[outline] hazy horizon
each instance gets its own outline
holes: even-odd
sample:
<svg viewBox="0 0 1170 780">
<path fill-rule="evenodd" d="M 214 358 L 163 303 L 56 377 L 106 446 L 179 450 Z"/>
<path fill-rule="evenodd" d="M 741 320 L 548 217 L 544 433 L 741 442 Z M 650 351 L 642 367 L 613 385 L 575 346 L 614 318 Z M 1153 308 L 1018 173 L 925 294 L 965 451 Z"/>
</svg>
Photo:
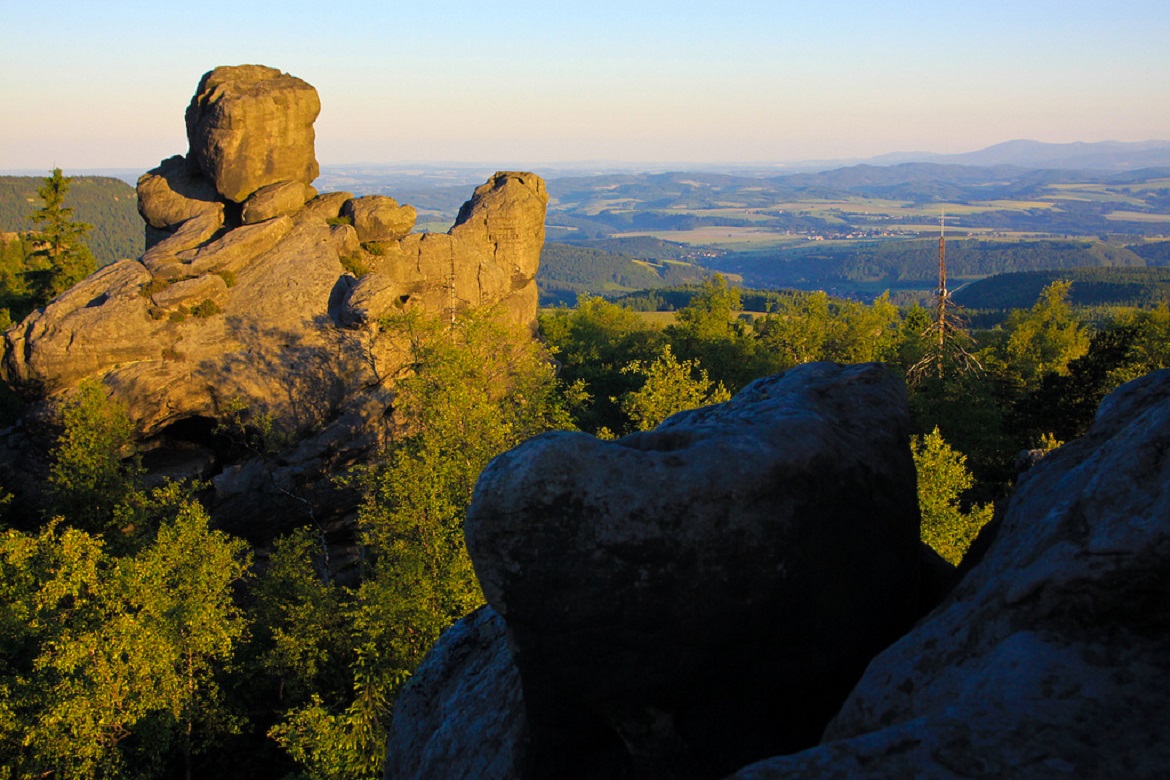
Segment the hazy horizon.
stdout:
<svg viewBox="0 0 1170 780">
<path fill-rule="evenodd" d="M 1163 43 L 1170 26 L 1170 4 L 1146 0 L 1111 3 L 998 0 L 960 5 L 908 2 L 889 8 L 856 0 L 818 4 L 732 1 L 718 7 L 692 2 L 603 2 L 565 7 L 536 2 L 389 4 L 357 1 L 337 8 L 293 0 L 274 12 L 269 4 L 208 0 L 197 8 L 126 0 L 80 4 L 57 0 L 28 4 L 3 2 L 7 45 L 0 54 L 0 95 L 7 117 L 0 129 L 0 170 L 147 170 L 166 157 L 187 152 L 182 115 L 201 75 L 215 66 L 260 62 L 299 76 L 317 88 L 324 108 L 316 124 L 318 157 L 324 165 L 497 165 L 568 167 L 588 164 L 758 166 L 825 160 L 856 160 L 898 152 L 962 153 L 1020 138 L 1055 143 L 1165 139 L 1170 122 L 1170 52 Z"/>
</svg>

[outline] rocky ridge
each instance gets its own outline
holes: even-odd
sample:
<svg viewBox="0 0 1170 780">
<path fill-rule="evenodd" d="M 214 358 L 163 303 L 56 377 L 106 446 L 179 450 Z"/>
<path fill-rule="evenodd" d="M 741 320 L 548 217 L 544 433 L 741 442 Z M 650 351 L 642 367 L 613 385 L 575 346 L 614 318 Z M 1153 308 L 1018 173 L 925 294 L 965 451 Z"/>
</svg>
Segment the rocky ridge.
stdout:
<svg viewBox="0 0 1170 780">
<path fill-rule="evenodd" d="M 897 404 L 876 368 L 811 366 L 754 383 L 725 406 L 674 416 L 656 431 L 609 443 L 563 433 L 540 438 L 498 458 L 482 476 L 467 524 L 469 544 L 489 605 L 447 631 L 399 698 L 388 744 L 386 777 L 575 778 L 769 778 L 1038 777 L 1156 778 L 1170 762 L 1170 461 L 1170 370 L 1135 380 L 1106 398 L 1089 433 L 1045 458 L 1023 475 L 1001 518 L 985 531 L 961 581 L 908 632 L 915 567 L 901 496 L 915 484 L 905 472 Z M 847 690 L 813 686 L 821 707 L 801 696 L 796 681 L 833 678 Z M 926 580 L 920 586 L 918 608 L 934 599 Z M 754 751 L 759 760 L 727 765 Z"/>
<path fill-rule="evenodd" d="M 512 321 L 534 328 L 537 300 L 535 276 L 544 236 L 545 182 L 531 173 L 500 172 L 474 191 L 448 234 L 413 233 L 415 210 L 384 196 L 355 197 L 349 193 L 317 193 L 313 122 L 321 108 L 316 90 L 302 80 L 265 66 L 218 67 L 203 77 L 186 113 L 189 153 L 165 160 L 138 181 L 139 209 L 146 224 L 147 250 L 140 258 L 105 267 L 4 333 L 4 380 L 34 404 L 30 420 L 83 380 L 100 380 L 109 395 L 125 404 L 145 449 L 164 443 L 172 450 L 207 445 L 211 429 L 233 414 L 268 422 L 287 439 L 303 443 L 261 470 L 282 486 L 275 498 L 305 485 L 331 459 L 368 451 L 404 360 L 401 347 L 382 333 L 378 321 L 386 313 L 418 311 L 445 318 L 470 308 L 495 308 Z M 203 449 L 185 473 L 181 464 L 169 464 L 175 475 L 216 478 L 215 507 L 234 502 L 240 493 L 266 491 L 242 478 L 251 468 Z"/>
</svg>

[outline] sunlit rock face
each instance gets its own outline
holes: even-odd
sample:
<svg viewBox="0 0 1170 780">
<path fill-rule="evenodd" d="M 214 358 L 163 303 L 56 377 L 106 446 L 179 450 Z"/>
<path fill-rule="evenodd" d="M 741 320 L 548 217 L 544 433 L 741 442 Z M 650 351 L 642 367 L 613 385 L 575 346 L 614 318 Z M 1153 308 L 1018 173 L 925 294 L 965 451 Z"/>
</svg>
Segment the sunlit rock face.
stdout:
<svg viewBox="0 0 1170 780">
<path fill-rule="evenodd" d="M 406 352 L 383 332 L 378 322 L 388 313 L 418 311 L 444 318 L 471 308 L 498 308 L 511 320 L 535 330 L 537 299 L 535 276 L 543 241 L 547 195 L 543 180 L 528 172 L 499 172 L 474 192 L 447 234 L 413 233 L 415 209 L 385 196 L 356 198 L 350 193 L 316 193 L 313 122 L 320 108 L 315 89 L 298 78 L 262 66 L 219 67 L 203 76 L 187 113 L 190 153 L 169 158 L 138 180 L 139 209 L 148 235 L 148 249 L 141 257 L 104 268 L 4 334 L 3 376 L 24 396 L 42 407 L 86 379 L 100 380 L 111 397 L 125 404 L 141 440 L 149 441 L 193 419 L 211 426 L 244 409 L 249 419 L 267 419 L 290 438 L 323 437 L 322 451 L 352 454 L 350 432 L 362 440 L 359 455 L 373 444 Z M 307 467 L 294 469 L 289 486 L 330 464 L 316 453 Z M 193 476 L 216 476 L 220 464 Z"/>
<path fill-rule="evenodd" d="M 315 134 L 313 126 L 321 107 L 317 91 L 302 80 L 273 68 L 255 65 L 216 68 L 203 76 L 186 112 L 187 135 L 190 147 L 188 157 L 226 200 L 242 203 L 261 187 L 285 181 L 311 183 L 320 174 L 315 152 Z"/>
</svg>

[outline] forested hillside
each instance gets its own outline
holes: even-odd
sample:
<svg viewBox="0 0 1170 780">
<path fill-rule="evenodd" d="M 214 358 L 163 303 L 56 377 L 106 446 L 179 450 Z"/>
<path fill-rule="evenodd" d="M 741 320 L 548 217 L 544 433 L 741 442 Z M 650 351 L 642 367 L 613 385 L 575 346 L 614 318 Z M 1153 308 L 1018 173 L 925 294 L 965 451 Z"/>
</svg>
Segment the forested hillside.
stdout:
<svg viewBox="0 0 1170 780">
<path fill-rule="evenodd" d="M 111 177 L 77 176 L 71 178 L 71 188 L 65 205 L 74 209 L 74 219 L 92 225 L 94 229 L 86 236 L 86 242 L 101 267 L 120 259 L 137 257 L 144 251 L 144 233 L 142 220 L 138 213 L 135 189 L 122 181 Z M 0 232 L 16 232 L 33 230 L 35 226 L 28 219 L 29 214 L 38 207 L 37 189 L 44 183 L 41 177 L 0 176 Z"/>
<path fill-rule="evenodd" d="M 882 289 L 915 288 L 925 289 L 934 286 L 938 267 L 938 239 L 933 238 L 908 241 L 858 242 L 843 244 L 809 243 L 783 248 L 727 253 L 711 259 L 708 264 L 716 270 L 740 274 L 748 285 L 759 287 L 794 287 L 802 289 L 872 289 L 874 295 Z M 1147 262 L 1129 249 L 1096 240 L 1033 240 L 1025 241 L 962 239 L 948 239 L 946 251 L 948 274 L 953 279 L 970 279 L 1001 273 L 1106 266 L 1143 267 Z"/>
<path fill-rule="evenodd" d="M 541 305 L 549 305 L 557 303 L 575 304 L 578 295 L 585 293 L 609 296 L 635 290 L 697 282 L 709 276 L 709 272 L 694 264 L 662 257 L 667 254 L 657 247 L 658 252 L 637 252 L 636 246 L 628 253 L 547 242 L 543 249 L 537 279 L 541 294 Z"/>
<path fill-rule="evenodd" d="M 955 292 L 955 301 L 968 308 L 1005 310 L 1025 307 L 1039 296 L 1041 290 L 1056 281 L 1065 280 L 1071 282 L 1069 302 L 1078 307 L 1111 306 L 1149 308 L 1170 302 L 1170 268 L 1123 268 L 1101 267 L 999 274 L 974 282 Z"/>
</svg>

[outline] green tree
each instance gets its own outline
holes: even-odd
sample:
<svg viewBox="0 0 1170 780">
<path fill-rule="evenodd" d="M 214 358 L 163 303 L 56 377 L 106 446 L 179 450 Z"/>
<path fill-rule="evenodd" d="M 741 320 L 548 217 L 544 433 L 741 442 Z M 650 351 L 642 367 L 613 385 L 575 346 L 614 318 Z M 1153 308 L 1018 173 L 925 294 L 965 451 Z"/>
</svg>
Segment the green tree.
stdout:
<svg viewBox="0 0 1170 780">
<path fill-rule="evenodd" d="M 918 493 L 920 509 L 922 515 L 921 538 L 945 559 L 955 565 L 959 563 L 982 527 L 992 518 L 992 505 L 972 506 L 968 512 L 962 509 L 961 496 L 972 487 L 973 477 L 966 467 L 966 456 L 948 446 L 937 428 L 923 437 L 915 437 L 912 449 L 918 476 Z"/>
<path fill-rule="evenodd" d="M 100 538 L 53 520 L 35 536 L 10 530 L 0 540 L 0 585 L 5 605 L 0 657 L 0 707 L 14 718 L 0 730 L 0 760 L 17 777 L 92 777 L 157 776 L 169 761 L 172 744 L 181 750 L 189 778 L 197 727 L 223 720 L 215 677 L 231 657 L 245 629 L 243 614 L 233 601 L 232 585 L 244 577 L 250 564 L 245 542 L 208 529 L 206 515 L 199 503 L 187 502 L 161 525 L 156 540 L 133 556 L 111 556 Z"/>
<path fill-rule="evenodd" d="M 622 407 L 638 430 L 651 430 L 674 413 L 706 405 L 723 402 L 730 399 L 730 394 L 722 384 L 716 384 L 709 380 L 707 372 L 701 368 L 696 360 L 678 361 L 667 343 L 657 359 L 648 365 L 639 361 L 629 363 L 624 371 L 644 377 L 644 383 L 641 388 L 628 394 L 623 398 Z"/>
<path fill-rule="evenodd" d="M 34 253 L 48 260 L 44 268 L 31 272 L 38 305 L 43 305 L 95 271 L 97 267 L 96 259 L 84 242 L 84 235 L 92 229 L 91 225 L 73 221 L 73 209 L 64 205 L 70 186 L 71 179 L 62 175 L 61 169 L 55 168 L 38 191 L 43 204 L 29 219 L 38 224 L 43 246 Z"/>
<path fill-rule="evenodd" d="M 675 323 L 666 328 L 665 333 L 675 353 L 685 360 L 698 360 L 710 373 L 712 378 L 734 391 L 765 372 L 758 363 L 755 334 L 738 318 L 742 305 L 738 290 L 730 286 L 722 276 L 717 274 L 705 283 L 699 293 L 692 298 L 689 304 L 677 313 Z"/>
<path fill-rule="evenodd" d="M 1038 300 L 1028 312 L 1016 310 L 1010 315 L 1006 326 L 1009 334 L 1005 347 L 1005 361 L 1010 374 L 1025 388 L 1034 389 L 1044 375 L 1049 373 L 1066 374 L 1070 362 L 1084 355 L 1089 348 L 1089 333 L 1073 314 L 1068 298 L 1072 282 L 1056 281 L 1044 288 Z"/>
<path fill-rule="evenodd" d="M 617 431 L 624 429 L 625 417 L 620 405 L 620 398 L 639 387 L 639 378 L 622 370 L 631 360 L 654 361 L 666 339 L 662 331 L 651 326 L 634 312 L 600 298 L 580 296 L 576 310 L 558 309 L 541 314 L 541 334 L 553 354 L 561 363 L 560 377 L 567 387 L 577 386 L 583 393 L 582 402 L 572 407 L 574 425 L 593 434 L 602 429 Z"/>
<path fill-rule="evenodd" d="M 51 452 L 49 487 L 54 497 L 56 512 L 82 528 L 103 533 L 113 529 L 119 521 L 130 521 L 123 510 L 139 488 L 137 480 L 142 471 L 133 447 L 133 427 L 125 407 L 107 398 L 104 388 L 98 381 L 85 380 L 59 405 L 58 414 L 63 430 Z"/>
<path fill-rule="evenodd" d="M 345 648 L 329 650 L 324 642 L 316 639 L 311 653 L 295 658 L 286 650 L 284 664 L 306 678 L 325 665 L 322 656 L 339 652 L 349 674 L 348 690 L 314 692 L 269 732 L 313 779 L 378 777 L 384 757 L 385 731 L 394 695 L 446 627 L 481 604 L 483 599 L 464 542 L 462 524 L 478 475 L 492 457 L 545 430 L 571 426 L 560 400 L 553 368 L 540 346 L 525 332 L 489 314 L 471 312 L 449 324 L 411 313 L 382 322 L 386 336 L 405 340 L 412 360 L 412 372 L 396 384 L 395 415 L 396 434 L 383 459 L 360 478 L 365 496 L 358 515 L 366 561 L 360 584 L 340 592 L 327 585 L 309 585 L 307 572 L 287 594 L 297 594 L 295 603 L 320 626 L 327 617 L 319 606 L 336 602 L 346 631 Z M 303 636 L 320 637 L 320 628 L 288 629 Z M 309 549 L 301 543 L 301 566 L 307 565 Z"/>
</svg>

